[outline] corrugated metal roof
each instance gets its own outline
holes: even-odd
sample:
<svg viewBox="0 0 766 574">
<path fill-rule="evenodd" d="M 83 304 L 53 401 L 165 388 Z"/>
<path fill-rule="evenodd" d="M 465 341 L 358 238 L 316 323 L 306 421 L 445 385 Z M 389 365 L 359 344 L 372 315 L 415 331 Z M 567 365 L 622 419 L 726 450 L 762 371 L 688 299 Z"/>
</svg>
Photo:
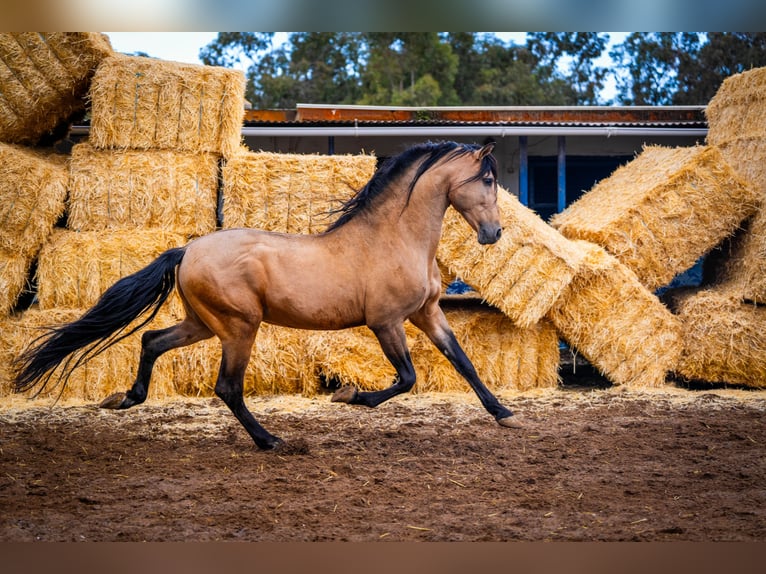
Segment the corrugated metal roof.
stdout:
<svg viewBox="0 0 766 574">
<path fill-rule="evenodd" d="M 695 128 L 707 128 L 704 106 L 612 106 L 544 107 L 526 106 L 516 107 L 448 107 L 424 108 L 361 106 L 332 106 L 299 104 L 295 110 L 248 110 L 245 114 L 245 126 L 319 127 L 348 126 L 481 126 L 600 127 L 624 127 L 665 128 L 672 127 Z"/>
</svg>

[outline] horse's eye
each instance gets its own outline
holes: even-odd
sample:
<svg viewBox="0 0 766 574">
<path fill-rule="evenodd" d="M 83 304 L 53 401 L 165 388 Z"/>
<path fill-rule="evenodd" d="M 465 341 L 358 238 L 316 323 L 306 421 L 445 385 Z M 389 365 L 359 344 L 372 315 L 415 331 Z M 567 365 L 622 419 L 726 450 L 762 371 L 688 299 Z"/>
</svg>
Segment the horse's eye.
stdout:
<svg viewBox="0 0 766 574">
<path fill-rule="evenodd" d="M 491 177 L 486 177 L 484 178 L 483 179 L 483 183 L 488 186 L 489 186 L 493 185 L 494 181 L 495 180 Z"/>
</svg>

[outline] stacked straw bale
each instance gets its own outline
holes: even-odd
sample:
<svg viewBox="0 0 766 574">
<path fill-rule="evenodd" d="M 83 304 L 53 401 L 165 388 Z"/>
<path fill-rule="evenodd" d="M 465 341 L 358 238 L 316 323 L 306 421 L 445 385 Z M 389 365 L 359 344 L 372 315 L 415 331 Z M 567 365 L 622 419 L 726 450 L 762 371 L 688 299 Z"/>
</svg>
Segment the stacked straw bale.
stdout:
<svg viewBox="0 0 766 574">
<path fill-rule="evenodd" d="M 35 145 L 47 134 L 69 121 L 72 116 L 85 110 L 85 98 L 93 72 L 101 61 L 113 54 L 108 38 L 100 33 L 68 33 L 58 32 L 48 33 L 25 32 L 0 34 L 0 141 Z"/>
<path fill-rule="evenodd" d="M 480 377 L 489 388 L 496 390 L 522 390 L 555 386 L 558 382 L 559 351 L 557 335 L 551 322 L 543 321 L 529 328 L 515 327 L 508 318 L 496 310 L 487 307 L 479 309 L 449 309 L 445 311 L 448 320 L 462 346 L 474 365 Z M 379 390 L 391 385 L 396 373 L 385 357 L 375 336 L 366 326 L 342 331 L 322 331 L 309 334 L 309 352 L 314 358 L 317 371 L 327 379 L 356 386 L 364 390 Z M 417 378 L 413 392 L 430 392 L 464 391 L 469 388 L 467 383 L 421 331 L 407 322 L 405 329 Z"/>
<path fill-rule="evenodd" d="M 766 307 L 742 302 L 736 293 L 725 289 L 712 288 L 674 289 L 666 294 L 670 306 L 678 316 L 682 325 L 683 349 L 675 370 L 677 375 L 688 380 L 741 385 L 756 388 L 766 388 L 766 334 L 763 327 L 766 322 Z"/>
<path fill-rule="evenodd" d="M 91 89 L 92 111 L 90 142 L 95 148 L 110 149 L 165 149 L 197 153 L 213 153 L 228 158 L 240 148 L 242 122 L 244 115 L 244 95 L 245 81 L 243 72 L 219 67 L 184 64 L 143 57 L 116 54 L 101 62 L 93 78 Z"/>
<path fill-rule="evenodd" d="M 70 165 L 68 227 L 80 231 L 100 231 L 110 229 L 145 228 L 160 228 L 191 236 L 199 236 L 215 231 L 218 184 L 218 157 L 210 153 L 194 153 L 165 150 L 99 150 L 86 142 L 73 147 Z"/>
<path fill-rule="evenodd" d="M 577 274 L 546 317 L 556 326 L 560 335 L 614 383 L 639 387 L 657 387 L 665 382 L 667 373 L 675 368 L 681 349 L 681 334 L 679 321 L 659 300 L 656 296 L 644 287 L 633 272 L 604 250 L 600 250 L 595 257 L 590 259 L 587 267 Z M 587 249 L 592 252 L 592 245 L 584 241 L 576 241 Z"/>
<path fill-rule="evenodd" d="M 763 271 L 766 266 L 766 98 L 763 93 L 766 82 L 766 66 L 734 75 L 725 80 L 706 108 L 709 127 L 707 139 L 710 144 L 718 146 L 723 156 L 737 174 L 756 188 L 758 193 L 759 209 L 732 241 L 727 243 L 723 249 L 728 257 L 723 261 L 715 257 L 710 266 L 716 281 L 738 290 L 741 298 L 766 304 L 766 275 Z"/>
<path fill-rule="evenodd" d="M 366 184 L 375 172 L 377 160 L 374 155 L 334 155 L 330 156 L 243 151 L 228 159 L 223 169 L 223 228 L 249 227 L 287 233 L 317 233 L 323 231 L 334 219 L 330 212 L 338 207 Z"/>
<path fill-rule="evenodd" d="M 0 317 L 6 316 L 12 309 L 27 282 L 31 264 L 65 210 L 67 173 L 65 157 L 38 150 L 0 143 Z"/>
<path fill-rule="evenodd" d="M 498 204 L 504 228 L 502 238 L 494 245 L 479 245 L 476 234 L 456 210 L 449 208 L 446 214 L 437 256 L 442 267 L 472 286 L 488 302 L 502 311 L 519 327 L 528 328 L 539 322 L 549 311 L 581 268 L 600 250 L 597 246 L 578 245 L 568 240 L 548 225 L 534 212 L 520 203 L 517 198 L 501 188 L 498 192 Z"/>
<path fill-rule="evenodd" d="M 41 310 L 51 310 L 57 308 L 86 309 L 94 305 L 103 292 L 118 280 L 146 266 L 165 250 L 186 244 L 186 236 L 158 229 L 133 229 L 98 232 L 79 232 L 58 228 L 40 252 L 38 268 L 39 287 L 38 297 Z"/>
<path fill-rule="evenodd" d="M 478 291 L 483 298 L 502 311 L 519 327 L 528 328 L 546 318 L 554 324 L 559 334 L 580 352 L 615 384 L 656 387 L 664 382 L 666 373 L 671 370 L 680 351 L 680 334 L 677 321 L 655 296 L 644 287 L 633 272 L 599 246 L 587 241 L 567 239 L 502 189 L 498 194 L 498 204 L 504 224 L 504 235 L 496 244 L 485 246 L 478 245 L 473 231 L 457 212 L 449 209 L 437 255 L 441 263 Z"/>
<path fill-rule="evenodd" d="M 244 387 L 245 395 L 292 394 L 315 395 L 319 386 L 313 360 L 302 341 L 305 336 L 301 331 L 264 324 L 260 329 L 245 376 Z M 141 347 L 141 334 L 148 329 L 161 329 L 177 323 L 179 319 L 178 309 L 165 307 L 145 328 L 110 348 L 74 370 L 65 388 L 53 385 L 41 393 L 41 397 L 76 398 L 91 401 L 99 401 L 113 392 L 128 390 L 132 384 L 137 370 Z M 150 398 L 167 398 L 175 395 L 212 397 L 221 359 L 220 342 L 214 338 L 168 352 L 157 361 L 153 370 L 150 386 Z M 0 397 L 12 394 L 12 361 L 37 337 L 45 333 L 45 328 L 74 321 L 84 313 L 84 309 L 57 308 L 44 310 L 33 307 L 20 315 L 0 319 Z"/>
<path fill-rule="evenodd" d="M 735 175 L 715 146 L 701 146 L 673 148 L 649 146 L 633 161 L 621 167 L 566 209 L 551 219 L 551 225 L 569 239 L 584 239 L 600 245 L 635 272 L 642 284 L 653 290 L 667 284 L 678 274 L 689 268 L 702 256 L 737 229 L 740 223 L 757 209 L 757 190 Z"/>
</svg>

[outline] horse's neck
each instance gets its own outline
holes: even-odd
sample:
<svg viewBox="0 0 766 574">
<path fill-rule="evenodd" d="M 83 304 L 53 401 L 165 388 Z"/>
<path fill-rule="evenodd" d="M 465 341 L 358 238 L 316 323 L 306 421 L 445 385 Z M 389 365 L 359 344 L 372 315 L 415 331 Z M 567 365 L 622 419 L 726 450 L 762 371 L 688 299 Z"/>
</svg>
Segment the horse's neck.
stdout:
<svg viewBox="0 0 766 574">
<path fill-rule="evenodd" d="M 411 249 L 422 248 L 433 257 L 440 238 L 443 218 L 448 205 L 446 194 L 447 181 L 435 170 L 422 175 L 407 201 L 407 183 L 402 183 L 397 193 L 391 193 L 377 208 L 373 213 L 368 214 L 367 224 L 378 228 L 377 233 L 395 234 Z"/>
</svg>

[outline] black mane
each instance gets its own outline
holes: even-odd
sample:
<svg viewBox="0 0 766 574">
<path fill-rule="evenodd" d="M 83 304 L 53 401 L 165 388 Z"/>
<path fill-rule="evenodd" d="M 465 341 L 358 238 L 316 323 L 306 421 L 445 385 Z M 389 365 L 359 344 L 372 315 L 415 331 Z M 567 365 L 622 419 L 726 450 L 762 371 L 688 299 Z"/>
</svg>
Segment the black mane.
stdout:
<svg viewBox="0 0 766 574">
<path fill-rule="evenodd" d="M 373 201 L 388 188 L 390 183 L 407 171 L 414 163 L 424 158 L 408 187 L 407 204 L 419 178 L 436 163 L 444 158 L 449 161 L 480 149 L 478 145 L 466 144 L 461 144 L 454 142 L 428 142 L 410 147 L 400 154 L 387 159 L 376 171 L 367 184 L 339 208 L 330 212 L 341 215 L 328 227 L 327 231 L 339 228 L 361 212 L 369 208 Z M 494 156 L 488 154 L 484 158 L 478 171 L 475 175 L 465 180 L 464 184 L 478 180 L 490 171 L 496 179 L 497 173 L 497 165 Z"/>
</svg>

